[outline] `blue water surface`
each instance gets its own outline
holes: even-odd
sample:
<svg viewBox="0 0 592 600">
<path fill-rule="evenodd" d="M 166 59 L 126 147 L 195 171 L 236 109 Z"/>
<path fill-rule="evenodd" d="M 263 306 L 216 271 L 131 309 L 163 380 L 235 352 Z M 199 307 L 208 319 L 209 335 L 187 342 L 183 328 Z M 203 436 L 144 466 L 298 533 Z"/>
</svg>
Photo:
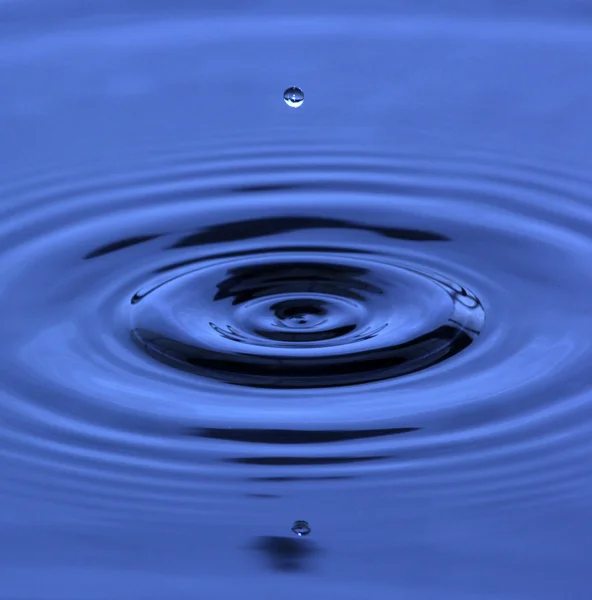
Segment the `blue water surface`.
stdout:
<svg viewBox="0 0 592 600">
<path fill-rule="evenodd" d="M 251 2 L 3 0 L 0 14 L 0 600 L 214 600 L 232 598 L 335 600 L 589 600 L 592 596 L 592 304 L 592 12 L 585 2 L 380 2 Z M 305 102 L 294 110 L 282 97 L 292 85 L 304 91 Z"/>
</svg>

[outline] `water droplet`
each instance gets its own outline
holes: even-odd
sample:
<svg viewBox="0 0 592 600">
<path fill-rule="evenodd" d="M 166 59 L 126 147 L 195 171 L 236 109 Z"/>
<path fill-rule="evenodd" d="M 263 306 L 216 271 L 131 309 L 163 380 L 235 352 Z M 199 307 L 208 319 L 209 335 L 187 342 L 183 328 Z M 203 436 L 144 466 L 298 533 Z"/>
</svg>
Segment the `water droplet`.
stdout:
<svg viewBox="0 0 592 600">
<path fill-rule="evenodd" d="M 302 520 L 298 520 L 293 523 L 292 530 L 296 535 L 300 537 L 308 535 L 311 531 L 311 529 L 306 521 Z"/>
<path fill-rule="evenodd" d="M 295 108 L 301 106 L 304 100 L 304 94 L 302 90 L 297 87 L 293 86 L 286 89 L 283 96 L 285 101 L 288 106 Z"/>
</svg>

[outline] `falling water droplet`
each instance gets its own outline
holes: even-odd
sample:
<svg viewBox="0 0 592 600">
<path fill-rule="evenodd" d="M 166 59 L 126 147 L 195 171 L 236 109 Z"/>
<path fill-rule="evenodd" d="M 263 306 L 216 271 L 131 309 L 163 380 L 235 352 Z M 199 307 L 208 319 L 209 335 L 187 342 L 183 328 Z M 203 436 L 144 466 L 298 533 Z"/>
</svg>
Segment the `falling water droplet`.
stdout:
<svg viewBox="0 0 592 600">
<path fill-rule="evenodd" d="M 296 535 L 300 537 L 308 535 L 311 531 L 311 529 L 306 521 L 302 520 L 298 520 L 293 523 L 292 530 Z"/>
<path fill-rule="evenodd" d="M 294 108 L 301 106 L 304 100 L 304 93 L 300 88 L 292 86 L 286 89 L 284 93 L 284 99 L 287 105 Z"/>
</svg>

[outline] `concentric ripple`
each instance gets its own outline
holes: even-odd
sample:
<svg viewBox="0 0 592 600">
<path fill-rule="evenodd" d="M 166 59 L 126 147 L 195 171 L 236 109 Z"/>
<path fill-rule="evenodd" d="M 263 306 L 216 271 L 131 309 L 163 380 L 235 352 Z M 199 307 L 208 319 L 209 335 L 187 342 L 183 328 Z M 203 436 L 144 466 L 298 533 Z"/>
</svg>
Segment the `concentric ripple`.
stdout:
<svg viewBox="0 0 592 600">
<path fill-rule="evenodd" d="M 470 345 L 483 323 L 483 309 L 478 299 L 460 285 L 440 278 L 390 264 L 381 255 L 330 252 L 330 248 L 315 252 L 303 247 L 299 250 L 256 253 L 238 258 L 204 257 L 202 265 L 132 298 L 135 305 L 133 337 L 148 353 L 164 363 L 231 383 L 274 388 L 301 388 L 337 386 L 377 381 L 419 371 L 453 356 Z M 254 226 L 264 229 L 268 223 L 263 219 Z M 307 231 L 294 228 L 297 235 L 305 236 Z"/>
<path fill-rule="evenodd" d="M 15 213 L 3 232 L 5 265 L 26 265 L 25 269 L 6 268 L 2 304 L 16 319 L 3 325 L 5 346 L 4 386 L 16 398 L 5 420 L 13 423 L 12 444 L 29 447 L 27 460 L 47 474 L 58 467 L 63 484 L 80 473 L 120 487 L 122 459 L 136 474 L 134 490 L 118 487 L 123 507 L 153 493 L 187 509 L 190 495 L 199 488 L 202 499 L 241 477 L 249 486 L 288 485 L 295 482 L 343 486 L 353 478 L 396 476 L 414 494 L 456 481 L 466 498 L 492 498 L 487 465 L 499 453 L 521 457 L 495 489 L 506 497 L 520 492 L 531 475 L 537 442 L 524 442 L 538 431 L 537 419 L 547 412 L 569 429 L 581 413 L 588 344 L 578 335 L 587 314 L 582 297 L 550 292 L 549 273 L 563 290 L 586 280 L 585 208 L 576 215 L 555 203 L 536 206 L 538 224 L 533 225 L 529 166 L 509 167 L 494 157 L 454 159 L 361 155 L 340 146 L 300 150 L 284 164 L 265 143 L 241 158 L 209 153 L 209 163 L 195 154 L 108 181 L 86 182 L 81 189 L 100 189 L 95 200 L 83 203 L 75 188 L 52 187 L 52 196 L 68 198 L 54 204 L 30 198 L 20 216 Z M 551 176 L 537 180 L 536 197 L 560 194 L 565 208 L 577 201 L 577 184 Z M 567 460 L 576 452 L 556 439 Z M 534 486 L 558 486 L 561 480 L 539 481 Z M 571 271 L 554 269 L 570 257 Z M 29 281 L 45 293 L 30 294 Z M 470 455 L 457 454 L 470 444 Z M 26 318 L 30 327 L 16 326 Z"/>
<path fill-rule="evenodd" d="M 376 23 L 352 24 L 343 38 L 339 23 L 314 20 L 293 57 L 296 73 L 269 63 L 294 22 L 274 23 L 272 44 L 260 19 L 228 26 L 233 51 L 202 23 L 184 22 L 156 31 L 138 23 L 114 34 L 57 36 L 50 53 L 40 41 L 21 52 L 16 41 L 0 57 L 6 90 L 0 99 L 0 119 L 6 139 L 22 141 L 20 153 L 8 152 L 0 178 L 0 337 L 1 497 L 35 499 L 42 488 L 44 502 L 133 519 L 138 512 L 178 520 L 214 512 L 251 515 L 261 503 L 290 496 L 303 507 L 317 502 L 319 491 L 334 491 L 324 511 L 331 513 L 338 489 L 357 494 L 367 515 L 413 497 L 432 505 L 492 503 L 496 506 L 587 499 L 591 426 L 590 377 L 592 183 L 581 165 L 590 136 L 577 135 L 583 124 L 562 121 L 552 144 L 543 137 L 552 99 L 546 74 L 524 96 L 512 94 L 536 65 L 556 66 L 554 90 L 562 91 L 589 54 L 589 38 L 570 30 L 556 41 L 525 44 L 519 28 L 507 39 L 488 28 L 486 44 L 470 27 L 440 32 L 448 50 L 432 41 L 438 30 Z M 339 60 L 356 67 L 355 102 L 335 101 L 342 84 L 330 67 Z M 300 111 L 286 108 L 280 93 L 291 80 L 302 84 L 308 99 Z M 27 88 L 18 77 L 33 64 L 43 76 L 42 89 Z M 372 67 L 376 56 L 391 56 L 379 83 Z M 364 36 L 363 50 L 349 42 L 352 35 Z M 64 135 L 64 157 L 54 150 Z M 506 96 L 498 98 L 501 72 Z"/>
</svg>

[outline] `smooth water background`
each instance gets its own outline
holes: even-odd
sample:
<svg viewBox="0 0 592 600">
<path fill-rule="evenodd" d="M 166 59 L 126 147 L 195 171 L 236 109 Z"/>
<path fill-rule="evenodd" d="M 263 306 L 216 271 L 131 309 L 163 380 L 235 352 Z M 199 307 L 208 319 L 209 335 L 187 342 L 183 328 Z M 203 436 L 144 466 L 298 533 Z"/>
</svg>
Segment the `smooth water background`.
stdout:
<svg viewBox="0 0 592 600">
<path fill-rule="evenodd" d="M 592 469 L 591 459 L 592 125 L 592 12 L 585 2 L 341 2 L 254 2 L 64 2 L 24 0 L 0 3 L 0 600 L 281 598 L 507 600 L 590 599 Z M 266 322 L 266 307 L 242 312 L 227 300 L 213 300 L 217 289 L 268 291 L 276 286 L 300 299 L 359 291 L 359 298 L 329 314 L 338 323 L 357 319 L 375 333 L 371 340 L 310 350 L 340 365 L 340 349 L 366 343 L 373 352 L 451 323 L 452 297 L 463 305 L 465 348 L 424 364 L 427 345 L 414 346 L 415 372 L 383 371 L 355 385 L 314 386 L 324 371 L 307 362 L 296 387 L 282 388 L 295 364 L 290 343 L 257 345 L 256 325 Z M 257 356 L 240 377 L 271 356 L 284 375 L 259 388 L 235 383 L 246 358 L 241 348 Z M 179 368 L 190 343 L 227 353 L 207 374 Z M 173 364 L 164 363 L 133 337 L 138 328 L 150 329 Z M 290 84 L 304 89 L 305 103 L 294 111 L 281 98 Z M 298 539 L 290 530 L 295 519 L 308 520 L 312 534 Z M 241 266 L 248 274 L 242 289 L 227 273 Z M 345 264 L 362 272 L 339 279 L 332 267 Z M 307 264 L 296 278 L 288 265 Z M 230 339 L 243 326 L 247 341 Z"/>
</svg>

